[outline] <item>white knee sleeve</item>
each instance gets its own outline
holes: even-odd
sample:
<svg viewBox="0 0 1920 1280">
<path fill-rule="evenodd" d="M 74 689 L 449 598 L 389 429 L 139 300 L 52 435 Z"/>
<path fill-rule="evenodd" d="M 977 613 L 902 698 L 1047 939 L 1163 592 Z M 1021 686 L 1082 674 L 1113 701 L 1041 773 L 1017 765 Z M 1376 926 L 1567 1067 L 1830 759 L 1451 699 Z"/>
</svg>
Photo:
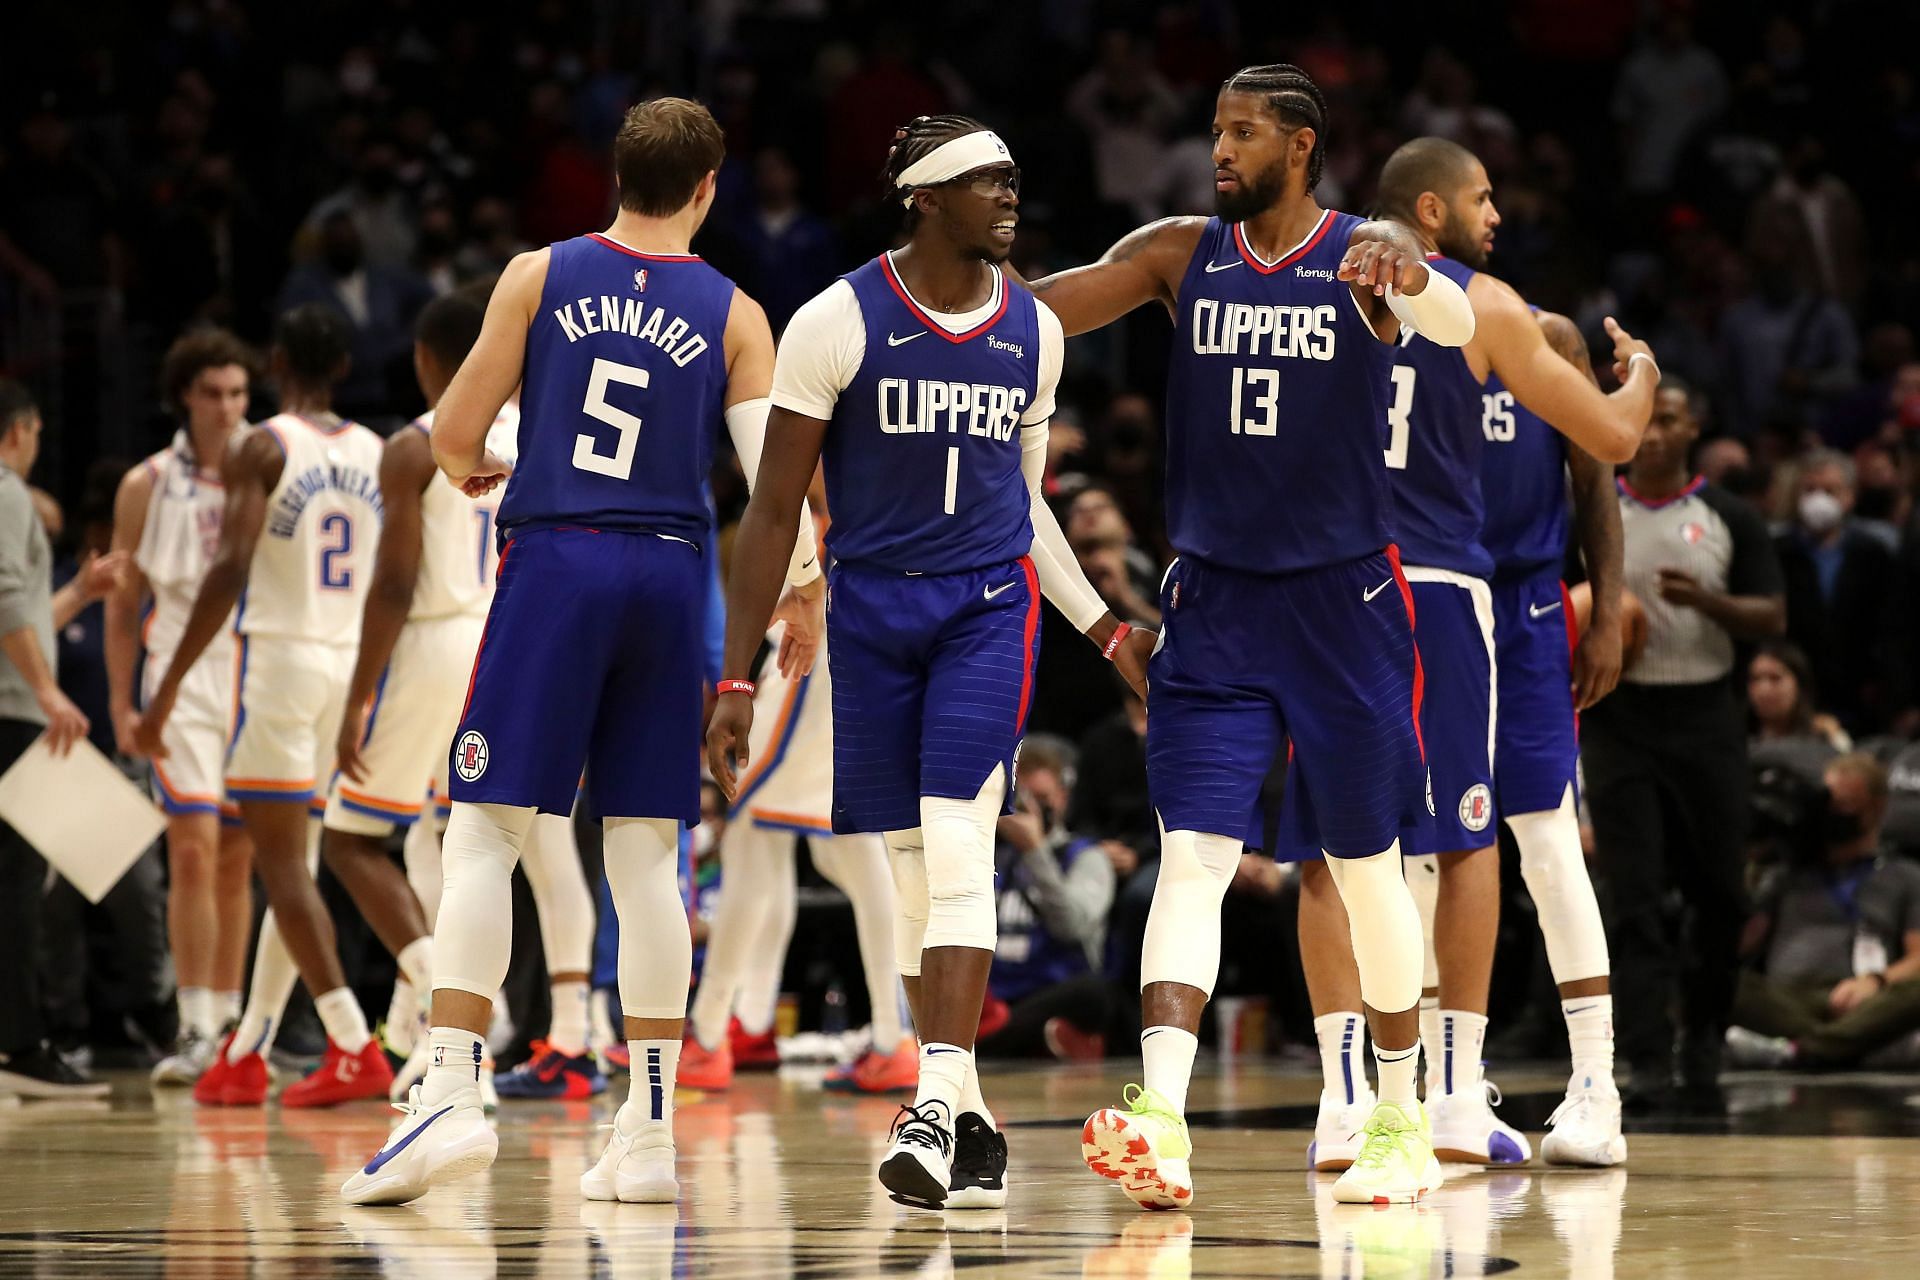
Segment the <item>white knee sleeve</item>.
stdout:
<svg viewBox="0 0 1920 1280">
<path fill-rule="evenodd" d="M 522 851 L 522 863 L 536 907 L 548 974 L 583 973 L 591 970 L 591 950 L 595 925 L 593 899 L 586 883 L 570 815 L 542 814 L 535 816 Z"/>
<path fill-rule="evenodd" d="M 884 834 L 895 888 L 896 909 L 894 935 L 894 950 L 897 969 L 902 976 L 919 976 L 921 969 L 921 959 L 930 911 L 923 832 L 918 828 Z"/>
<path fill-rule="evenodd" d="M 1142 989 L 1156 982 L 1173 982 L 1195 987 L 1210 996 L 1218 975 L 1221 943 L 1220 905 L 1236 871 L 1243 846 L 1241 841 L 1226 836 L 1188 831 L 1169 831 L 1161 830 L 1161 860 L 1144 937 L 1141 970 Z"/>
<path fill-rule="evenodd" d="M 1533 899 L 1556 984 L 1610 974 L 1610 959 L 1605 931 L 1581 845 L 1578 823 L 1570 785 L 1557 809 L 1510 816 L 1506 819 L 1518 845 L 1523 878 Z"/>
<path fill-rule="evenodd" d="M 1422 948 L 1420 916 L 1407 883 L 1398 841 L 1383 852 L 1363 858 L 1327 858 L 1327 865 L 1348 912 L 1352 943 L 1360 978 L 1362 997 L 1368 1006 L 1383 1013 L 1396 1013 L 1416 1007 L 1421 994 Z"/>
<path fill-rule="evenodd" d="M 455 802 L 441 847 L 444 881 L 434 943 L 435 988 L 459 990 L 491 1000 L 499 991 L 508 971 L 512 922 L 511 877 L 535 811 L 530 807 Z"/>
<path fill-rule="evenodd" d="M 993 850 L 994 834 L 1006 786 L 1004 771 L 997 767 L 973 799 L 963 800 L 922 796 L 920 800 L 929 909 L 924 947 L 955 946 L 993 951 L 997 935 Z"/>
<path fill-rule="evenodd" d="M 1437 956 L 1435 945 L 1435 930 L 1440 872 L 1438 854 L 1404 856 L 1403 867 L 1405 877 L 1420 916 L 1424 947 L 1423 988 L 1432 989 L 1438 987 Z"/>
<path fill-rule="evenodd" d="M 408 829 L 403 842 L 403 860 L 408 881 L 420 903 L 429 928 L 436 927 L 443 886 L 443 871 L 441 857 L 441 834 L 433 808 L 430 803 L 427 809 Z"/>
<path fill-rule="evenodd" d="M 691 971 L 691 931 L 678 883 L 678 824 L 667 819 L 617 818 L 605 821 L 605 860 L 609 885 L 620 927 L 618 972 L 622 1009 L 626 1017 L 656 1019 L 682 1018 L 685 1014 Z"/>
</svg>

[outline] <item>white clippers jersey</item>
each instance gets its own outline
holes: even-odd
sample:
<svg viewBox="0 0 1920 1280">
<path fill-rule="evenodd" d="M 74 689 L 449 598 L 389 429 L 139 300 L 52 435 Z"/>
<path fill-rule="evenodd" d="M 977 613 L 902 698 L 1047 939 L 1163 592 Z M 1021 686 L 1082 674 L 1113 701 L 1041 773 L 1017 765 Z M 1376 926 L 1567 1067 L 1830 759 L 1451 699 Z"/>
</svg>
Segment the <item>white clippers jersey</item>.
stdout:
<svg viewBox="0 0 1920 1280">
<path fill-rule="evenodd" d="M 422 557 L 409 619 L 435 618 L 465 614 L 484 615 L 490 606 L 498 560 L 496 531 L 498 510 L 505 491 L 504 485 L 479 500 L 469 499 L 441 474 L 435 473 L 422 496 Z M 519 405 L 511 403 L 503 407 L 487 435 L 486 448 L 509 463 L 516 461 Z M 408 428 L 430 431 L 433 417 L 431 409 Z"/>
<path fill-rule="evenodd" d="M 163 670 L 174 652 L 204 575 L 218 549 L 225 495 L 221 481 L 203 476 L 193 460 L 189 438 L 184 430 L 177 433 L 171 446 L 141 463 L 153 480 L 143 527 L 134 555 L 135 563 L 147 579 L 154 597 L 142 637 L 151 664 Z M 201 660 L 223 665 L 231 661 L 231 626 L 227 626 L 215 637 Z"/>
<path fill-rule="evenodd" d="M 282 636 L 344 646 L 356 645 L 383 510 L 378 480 L 383 441 L 375 432 L 349 420 L 330 425 L 283 412 L 259 425 L 278 441 L 286 458 L 280 478 L 268 499 L 266 519 L 253 558 L 249 584 L 241 604 L 238 630 L 248 636 Z"/>
</svg>

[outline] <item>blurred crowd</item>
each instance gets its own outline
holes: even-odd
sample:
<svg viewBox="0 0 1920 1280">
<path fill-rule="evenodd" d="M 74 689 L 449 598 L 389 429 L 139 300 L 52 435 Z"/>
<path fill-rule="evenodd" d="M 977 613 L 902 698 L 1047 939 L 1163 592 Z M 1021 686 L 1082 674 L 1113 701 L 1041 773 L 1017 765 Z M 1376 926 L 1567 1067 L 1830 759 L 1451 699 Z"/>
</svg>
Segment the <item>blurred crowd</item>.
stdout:
<svg viewBox="0 0 1920 1280">
<path fill-rule="evenodd" d="M 1305 68 L 1328 94 L 1332 122 L 1321 204 L 1364 210 L 1382 159 L 1409 136 L 1444 134 L 1484 158 L 1502 215 L 1491 270 L 1592 333 L 1614 314 L 1696 390 L 1698 469 L 1769 521 L 1787 597 L 1787 636 L 1742 655 L 1753 736 L 1755 903 L 1740 1010 L 1751 1061 L 1853 1061 L 1820 1028 L 1885 992 L 1855 991 L 1858 947 L 1880 945 L 1887 967 L 1920 955 L 1920 741 L 1920 239 L 1920 98 L 1901 4 L 1747 6 L 1590 0 L 1431 3 L 1416 22 L 1230 0 L 1036 0 L 1012 31 L 1003 11 L 966 0 L 911 12 L 862 0 L 663 0 L 641 5 L 532 0 L 509 22 L 442 0 L 271 5 L 252 0 L 120 2 L 11 15 L 0 85 L 0 371 L 32 388 L 47 426 L 36 482 L 71 513 L 52 532 L 67 564 L 101 542 L 118 474 L 173 431 L 154 388 L 159 355 L 185 327 L 211 321 L 258 342 L 281 308 L 316 301 L 344 313 L 354 329 L 353 370 L 336 407 L 384 430 L 421 409 L 409 362 L 414 316 L 431 297 L 499 270 L 516 251 L 606 225 L 614 196 L 607 147 L 628 103 L 664 91 L 701 97 L 728 130 L 720 199 L 695 248 L 765 304 L 777 330 L 804 300 L 887 243 L 896 228 L 875 177 L 895 126 L 920 113 L 965 110 L 1006 136 L 1025 168 L 1016 263 L 1029 277 L 1089 260 L 1142 220 L 1212 207 L 1208 127 L 1215 88 L 1238 65 L 1286 59 Z M 1002 825 L 1002 942 L 983 1052 L 1083 1057 L 1125 1044 L 1158 848 L 1144 777 L 1144 709 L 1049 611 L 1017 815 Z M 1074 551 L 1116 614 L 1149 624 L 1167 558 L 1159 479 L 1165 320 L 1147 313 L 1070 345 L 1047 481 Z M 1250 853 L 1230 894 L 1222 992 L 1264 1004 L 1270 1018 L 1221 1033 L 1227 1045 L 1304 1038 L 1309 1018 L 1293 945 L 1291 876 Z M 1544 963 L 1514 874 L 1519 923 L 1504 925 L 1494 1016 L 1522 1050 L 1555 1033 Z M 100 680 L 98 652 L 76 623 L 60 671 L 77 702 Z M 164 1008 L 165 975 L 128 973 L 122 1003 Z M 737 471 L 722 466 L 714 487 L 723 523 L 745 502 Z M 1838 925 L 1808 904 L 1846 884 Z"/>
</svg>

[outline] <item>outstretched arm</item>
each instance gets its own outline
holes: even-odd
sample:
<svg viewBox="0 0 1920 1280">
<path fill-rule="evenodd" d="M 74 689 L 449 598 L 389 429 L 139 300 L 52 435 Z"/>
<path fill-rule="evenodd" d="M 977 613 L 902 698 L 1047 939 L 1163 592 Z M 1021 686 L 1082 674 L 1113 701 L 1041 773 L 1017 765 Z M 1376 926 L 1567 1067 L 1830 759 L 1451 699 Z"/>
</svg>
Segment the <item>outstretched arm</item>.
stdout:
<svg viewBox="0 0 1920 1280">
<path fill-rule="evenodd" d="M 1381 341 L 1396 342 L 1403 324 L 1439 346 L 1464 346 L 1475 334 L 1475 317 L 1463 291 L 1449 278 L 1428 268 L 1423 244 L 1408 228 L 1390 221 L 1374 220 L 1356 225 L 1335 277 L 1349 283 L 1355 299 Z"/>
<path fill-rule="evenodd" d="M 248 582 L 253 554 L 264 523 L 268 497 L 279 479 L 284 462 L 282 447 L 270 429 L 259 427 L 240 430 L 229 444 L 221 469 L 226 496 L 219 546 L 200 587 L 172 659 L 144 713 L 140 715 L 132 737 L 141 754 L 154 758 L 165 758 L 160 736 L 185 676 L 226 623 Z"/>
<path fill-rule="evenodd" d="M 1068 337 L 1101 328 L 1146 303 L 1158 301 L 1172 314 L 1177 301 L 1177 288 L 1207 223 L 1203 217 L 1173 217 L 1146 225 L 1125 236 L 1095 263 L 1055 273 L 1028 285 L 1059 317 Z"/>
<path fill-rule="evenodd" d="M 1632 337 L 1609 316 L 1606 329 L 1615 342 L 1614 356 L 1622 387 L 1610 394 L 1602 393 L 1589 373 L 1577 371 L 1563 351 L 1548 342 L 1545 317 L 1539 321 L 1511 286 L 1481 273 L 1470 282 L 1469 293 L 1480 321 L 1478 342 L 1491 368 L 1521 403 L 1601 462 L 1618 463 L 1632 459 L 1650 415 L 1659 372 L 1648 345 Z"/>
</svg>

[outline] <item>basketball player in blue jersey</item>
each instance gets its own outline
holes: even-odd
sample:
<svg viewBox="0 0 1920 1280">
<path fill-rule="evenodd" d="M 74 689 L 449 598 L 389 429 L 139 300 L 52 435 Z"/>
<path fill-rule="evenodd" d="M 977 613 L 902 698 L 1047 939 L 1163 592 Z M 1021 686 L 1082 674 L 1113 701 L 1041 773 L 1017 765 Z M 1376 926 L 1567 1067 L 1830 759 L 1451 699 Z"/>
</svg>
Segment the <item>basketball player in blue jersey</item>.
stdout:
<svg viewBox="0 0 1920 1280">
<path fill-rule="evenodd" d="M 1245 68 L 1221 85 L 1213 125 L 1217 217 L 1164 219 L 1126 236 L 1099 263 L 1043 279 L 1034 288 L 1073 334 L 1098 327 L 1145 303 L 1160 302 L 1175 318 L 1166 427 L 1169 535 L 1180 557 L 1162 585 L 1162 641 L 1150 667 L 1147 753 L 1151 791 L 1163 833 L 1162 862 L 1142 955 L 1144 1088 L 1127 1090 L 1128 1106 L 1095 1112 L 1082 1131 L 1085 1161 L 1147 1208 L 1191 1205 L 1190 1143 L 1183 1112 L 1201 1014 L 1218 973 L 1220 904 L 1236 867 L 1263 777 L 1291 739 L 1293 842 L 1325 850 L 1348 914 L 1382 1082 L 1359 1157 L 1334 1190 L 1342 1201 L 1410 1201 L 1441 1180 L 1415 1084 L 1422 959 L 1417 911 L 1402 873 L 1400 837 L 1428 808 L 1416 713 L 1420 682 L 1407 590 L 1395 555 L 1383 444 L 1393 346 L 1403 324 L 1452 347 L 1473 336 L 1473 314 L 1457 284 L 1426 266 L 1418 241 L 1403 228 L 1321 208 L 1312 195 L 1325 155 L 1326 105 L 1316 85 L 1295 66 Z"/>
<path fill-rule="evenodd" d="M 1591 486 L 1605 462 L 1631 458 L 1647 419 L 1657 375 L 1648 347 L 1608 320 L 1624 385 L 1609 397 L 1557 352 L 1518 293 L 1483 271 L 1499 219 L 1484 169 L 1469 151 L 1443 138 L 1421 138 L 1400 147 L 1382 168 L 1378 213 L 1418 236 L 1433 269 L 1457 281 L 1474 305 L 1478 325 L 1471 341 L 1454 351 L 1403 333 L 1392 372 L 1385 455 L 1399 526 L 1399 546 L 1412 587 L 1425 688 L 1421 718 L 1435 805 L 1410 842 L 1409 878 L 1420 892 L 1438 971 L 1422 1000 L 1422 1035 L 1428 1059 L 1427 1106 L 1440 1159 L 1481 1164 L 1525 1163 L 1532 1153 L 1526 1138 L 1493 1115 L 1480 1067 L 1499 906 L 1499 860 L 1495 842 L 1496 721 L 1540 717 L 1539 705 L 1511 709 L 1496 697 L 1496 636 L 1521 624 L 1496 608 L 1490 584 L 1495 562 L 1480 540 L 1487 506 L 1505 502 L 1505 493 L 1482 495 L 1481 458 L 1488 439 L 1512 433 L 1515 401 L 1530 407 L 1567 437 Z M 1572 824 L 1571 752 L 1557 762 L 1550 799 L 1519 782 L 1498 804 L 1524 833 L 1523 872 L 1541 897 L 1541 915 L 1562 982 L 1601 983 L 1595 999 L 1605 1001 L 1605 940 L 1577 841 L 1563 848 L 1533 837 L 1565 800 L 1565 823 Z M 1322 1038 L 1345 1035 L 1359 991 L 1339 941 L 1345 929 L 1312 918 L 1341 910 L 1324 867 L 1303 868 L 1302 939 L 1310 989 L 1336 1008 L 1314 1010 Z M 1610 1069 L 1577 1073 L 1547 1149 L 1555 1162 L 1616 1164 L 1624 1150 Z M 1311 1161 L 1318 1169 L 1339 1169 L 1354 1158 L 1347 1070 L 1322 1046 L 1328 1073 Z M 1587 549 L 1600 595 L 1616 608 L 1621 569 L 1617 511 L 1590 523 Z M 1571 725 L 1565 622 L 1556 575 L 1551 596 L 1533 601 L 1559 630 L 1558 719 Z M 1610 625 L 1588 654 L 1618 678 L 1618 628 Z M 1597 1006 L 1582 1012 L 1605 1025 Z"/>
<path fill-rule="evenodd" d="M 1004 141 L 965 116 L 919 117 L 898 134 L 884 174 L 890 196 L 906 206 L 909 243 L 844 277 L 797 312 L 781 345 L 760 481 L 738 532 L 728 597 L 725 675 L 708 737 L 709 765 L 731 795 L 745 766 L 753 706 L 747 674 L 779 585 L 762 560 L 781 543 L 818 464 L 824 462 L 834 559 L 828 623 L 834 718 L 833 830 L 885 833 L 897 888 L 896 955 L 922 1046 L 916 1100 L 899 1115 L 878 1176 L 897 1201 L 930 1208 L 1004 1205 L 1006 1146 L 981 1095 L 972 1050 L 996 939 L 993 844 L 1031 694 L 1042 593 L 1139 687 L 1153 636 L 1115 620 L 1086 579 L 1038 490 L 1064 343 L 1058 320 L 1000 268 L 1013 244 L 1020 176 Z"/>
<path fill-rule="evenodd" d="M 705 493 L 716 428 L 724 417 L 751 476 L 764 426 L 774 347 L 763 310 L 688 249 L 713 201 L 724 136 L 704 106 L 664 97 L 630 109 L 613 146 L 621 206 L 610 229 L 516 256 L 493 292 L 478 341 L 436 407 L 431 450 L 446 477 L 477 498 L 506 480 L 508 465 L 486 448 L 486 436 L 517 386 L 522 389 L 518 460 L 498 513 L 504 540 L 494 596 L 450 762 L 452 811 L 443 844 L 444 887 L 435 934 L 430 1066 L 389 1140 L 342 1189 L 353 1204 L 402 1204 L 441 1182 L 488 1168 L 499 1144 L 485 1120 L 478 1080 L 492 998 L 506 976 L 512 873 L 535 813 L 570 814 L 584 766 L 589 801 L 604 821 L 608 883 L 620 921 L 619 979 L 633 1084 L 598 1163 L 580 1181 L 587 1199 L 669 1203 L 677 1196 L 672 1125 L 674 1081 L 691 969 L 691 940 L 677 880 L 677 822 L 697 822 L 703 673 L 703 541 L 711 535 Z M 807 516 L 797 509 L 794 523 L 765 541 L 799 594 L 784 605 L 783 659 L 794 672 L 810 669 L 824 591 Z"/>
</svg>

